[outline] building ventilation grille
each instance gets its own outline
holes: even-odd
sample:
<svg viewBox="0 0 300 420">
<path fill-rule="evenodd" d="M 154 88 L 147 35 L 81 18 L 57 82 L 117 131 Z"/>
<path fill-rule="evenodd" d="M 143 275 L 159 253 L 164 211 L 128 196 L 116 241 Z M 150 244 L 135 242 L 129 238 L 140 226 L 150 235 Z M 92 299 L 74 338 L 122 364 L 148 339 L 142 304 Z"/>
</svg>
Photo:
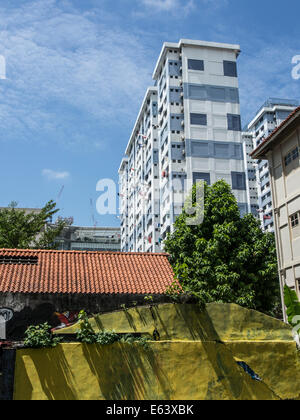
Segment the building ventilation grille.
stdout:
<svg viewBox="0 0 300 420">
<path fill-rule="evenodd" d="M 4 255 L 0 255 L 0 264 L 9 265 L 37 265 L 38 263 L 38 257 L 30 256 L 31 257 L 21 256 L 14 256 Z"/>
</svg>

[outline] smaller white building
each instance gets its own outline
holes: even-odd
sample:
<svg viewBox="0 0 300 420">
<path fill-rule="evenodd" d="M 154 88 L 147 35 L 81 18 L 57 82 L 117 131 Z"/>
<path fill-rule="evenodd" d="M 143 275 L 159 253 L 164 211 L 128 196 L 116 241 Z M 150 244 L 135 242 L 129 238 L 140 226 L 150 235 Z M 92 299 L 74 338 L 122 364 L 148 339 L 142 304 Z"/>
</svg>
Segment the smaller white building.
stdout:
<svg viewBox="0 0 300 420">
<path fill-rule="evenodd" d="M 119 227 L 80 227 L 71 225 L 64 228 L 60 236 L 56 240 L 59 250 L 86 251 L 97 251 L 120 252 L 121 246 L 121 232 Z"/>
<path fill-rule="evenodd" d="M 272 193 L 274 214 L 274 226 L 275 230 L 282 298 L 283 300 L 283 287 L 285 284 L 297 292 L 300 298 L 300 161 L 299 157 L 300 139 L 300 107 L 297 107 L 279 127 L 256 148 L 252 154 L 252 158 L 261 160 L 268 159 L 270 178 L 270 184 Z"/>
<path fill-rule="evenodd" d="M 257 219 L 261 218 L 260 217 L 258 201 L 258 188 L 256 176 L 256 169 L 258 165 L 254 159 L 252 159 L 251 154 L 254 150 L 253 143 L 253 138 L 252 133 L 246 132 L 242 132 L 243 150 L 244 161 L 246 177 L 246 185 L 248 208 L 248 213 L 253 215 Z"/>
<path fill-rule="evenodd" d="M 244 141 L 246 135 L 246 142 L 248 150 L 250 149 L 250 144 L 248 136 L 252 136 L 253 149 L 259 146 L 289 115 L 299 104 L 298 101 L 289 99 L 269 98 L 261 107 L 247 127 L 247 131 L 244 135 Z M 247 155 L 249 191 L 250 200 L 253 206 L 255 196 L 252 181 L 256 182 L 256 189 L 258 197 L 258 216 L 261 222 L 262 229 L 265 231 L 274 232 L 273 210 L 269 171 L 268 162 L 260 158 L 253 167 L 253 164 Z M 252 214 L 255 214 L 255 208 L 252 207 Z"/>
</svg>

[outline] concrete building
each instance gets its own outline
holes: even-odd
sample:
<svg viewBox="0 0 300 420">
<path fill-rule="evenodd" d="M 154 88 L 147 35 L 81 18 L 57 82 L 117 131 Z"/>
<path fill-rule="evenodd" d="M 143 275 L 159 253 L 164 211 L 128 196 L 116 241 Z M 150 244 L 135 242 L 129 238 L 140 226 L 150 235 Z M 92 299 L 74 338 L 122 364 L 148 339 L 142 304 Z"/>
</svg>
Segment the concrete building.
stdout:
<svg viewBox="0 0 300 420">
<path fill-rule="evenodd" d="M 274 213 L 274 220 L 278 259 L 280 277 L 281 291 L 285 284 L 296 291 L 300 298 L 300 190 L 300 162 L 299 158 L 300 136 L 300 107 L 297 107 L 281 125 L 254 150 L 252 157 L 261 161 L 268 161 L 268 165 L 270 176 L 270 187 L 272 192 Z"/>
<path fill-rule="evenodd" d="M 80 227 L 70 225 L 72 226 L 66 226 L 61 234 L 56 240 L 59 244 L 58 249 L 63 250 L 92 251 L 120 251 L 121 237 L 120 232 L 120 228 L 108 227 Z"/>
<path fill-rule="evenodd" d="M 252 120 L 247 127 L 247 131 L 243 133 L 244 143 L 244 147 L 251 152 L 262 143 L 262 141 L 270 135 L 288 116 L 298 105 L 298 101 L 286 99 L 269 98 L 260 108 Z M 248 198 L 250 197 L 251 212 L 255 215 L 257 210 L 261 225 L 264 231 L 274 231 L 273 208 L 271 190 L 269 169 L 267 160 L 260 160 L 255 163 L 247 153 L 247 166 L 249 183 Z M 258 201 L 254 202 L 257 195 Z M 252 148 L 251 145 L 251 136 L 252 138 Z"/>
<path fill-rule="evenodd" d="M 240 46 L 234 45 L 181 39 L 178 43 L 165 43 L 156 64 L 153 76 L 156 85 L 148 89 L 127 147 L 119 170 L 120 182 L 120 200 L 122 251 L 136 251 L 157 252 L 162 249 L 162 245 L 167 233 L 172 231 L 177 216 L 181 213 L 186 193 L 196 181 L 202 179 L 211 184 L 222 178 L 230 184 L 238 202 L 242 214 L 248 213 L 248 203 L 242 141 L 238 83 L 236 60 L 240 52 Z"/>
<path fill-rule="evenodd" d="M 257 165 L 255 161 L 251 158 L 251 154 L 253 150 L 253 137 L 251 132 L 244 131 L 243 133 L 242 131 L 243 149 L 245 173 L 247 174 L 246 179 L 247 200 L 248 204 L 248 213 L 253 215 L 254 217 L 258 219 L 260 218 L 259 214 L 258 195 L 258 188 L 256 176 L 256 167 Z"/>
</svg>

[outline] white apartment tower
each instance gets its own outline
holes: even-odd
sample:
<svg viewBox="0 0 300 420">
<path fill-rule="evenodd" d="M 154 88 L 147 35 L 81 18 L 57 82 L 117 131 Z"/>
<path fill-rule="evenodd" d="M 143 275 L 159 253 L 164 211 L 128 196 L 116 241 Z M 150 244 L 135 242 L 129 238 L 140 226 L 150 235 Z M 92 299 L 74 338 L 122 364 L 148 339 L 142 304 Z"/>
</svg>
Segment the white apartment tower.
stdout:
<svg viewBox="0 0 300 420">
<path fill-rule="evenodd" d="M 202 179 L 211 184 L 222 178 L 230 184 L 239 204 L 241 214 L 247 213 L 249 209 L 247 190 L 247 178 L 245 170 L 241 126 L 238 82 L 236 61 L 241 47 L 234 45 L 181 39 L 178 43 L 164 43 L 153 74 L 155 86 L 148 89 L 128 144 L 119 171 L 120 183 L 121 251 L 158 252 L 163 248 L 163 242 L 168 232 L 172 231 L 177 216 L 181 213 L 183 198 L 187 194 L 186 184 L 190 186 L 198 180 Z"/>
<path fill-rule="evenodd" d="M 244 161 L 246 177 L 247 203 L 248 201 L 248 213 L 253 215 L 258 221 L 260 216 L 259 217 L 258 192 L 258 186 L 256 176 L 256 161 L 252 159 L 250 155 L 253 150 L 253 137 L 251 132 L 244 131 L 243 133 L 242 131 L 243 149 Z"/>
<path fill-rule="evenodd" d="M 298 105 L 298 101 L 286 99 L 270 98 L 263 104 L 247 127 L 247 131 L 243 133 L 244 146 L 250 153 L 259 146 L 261 142 L 271 134 L 289 115 Z M 251 207 L 250 211 L 255 215 L 255 183 L 258 198 L 257 213 L 263 230 L 273 232 L 274 228 L 273 211 L 270 178 L 268 160 L 262 160 L 254 161 L 247 153 L 247 168 L 251 185 L 248 191 L 248 199 L 250 196 Z M 254 173 L 255 177 L 251 178 Z"/>
</svg>

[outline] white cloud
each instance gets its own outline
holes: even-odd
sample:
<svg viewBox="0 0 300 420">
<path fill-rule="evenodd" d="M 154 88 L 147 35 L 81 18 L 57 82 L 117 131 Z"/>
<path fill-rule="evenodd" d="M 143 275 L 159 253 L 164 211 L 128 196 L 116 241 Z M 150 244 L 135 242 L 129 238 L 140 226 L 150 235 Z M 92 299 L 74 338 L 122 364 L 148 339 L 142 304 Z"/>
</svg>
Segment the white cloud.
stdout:
<svg viewBox="0 0 300 420">
<path fill-rule="evenodd" d="M 194 0 L 142 0 L 142 4 L 148 9 L 153 11 L 162 12 L 170 12 L 178 14 L 179 11 L 185 15 L 189 14 L 195 6 Z"/>
<path fill-rule="evenodd" d="M 41 174 L 50 180 L 60 180 L 65 179 L 70 177 L 70 173 L 66 171 L 60 172 L 49 169 L 44 169 Z"/>
<path fill-rule="evenodd" d="M 78 114 L 85 119 L 87 126 L 90 122 L 99 124 L 99 137 L 103 142 L 103 133 L 111 120 L 120 126 L 135 114 L 147 87 L 151 81 L 153 62 L 151 55 L 137 36 L 111 24 L 108 17 L 98 10 L 95 17 L 92 12 L 88 13 L 79 12 L 71 8 L 64 8 L 65 2 L 57 2 L 53 0 L 34 0 L 16 8 L 0 8 L 1 19 L 3 26 L 0 35 L 0 55 L 5 56 L 7 67 L 6 80 L 1 81 L 0 125 L 1 129 L 0 140 L 16 134 L 27 139 L 40 138 L 42 133 L 50 133 L 58 142 L 60 138 L 71 144 L 78 138 L 85 138 L 84 126 L 79 133 L 72 130 L 74 125 L 72 120 L 68 120 L 69 116 Z M 64 131 L 68 124 L 69 132 Z M 93 139 L 98 143 L 100 139 Z"/>
<path fill-rule="evenodd" d="M 178 0 L 142 0 L 142 3 L 147 7 L 149 7 L 157 9 L 163 11 L 168 11 L 174 8 L 175 7 L 179 7 L 180 3 L 180 1 Z"/>
<path fill-rule="evenodd" d="M 213 12 L 220 8 L 228 5 L 228 0 L 141 0 L 141 4 L 147 9 L 147 12 L 168 12 L 181 18 L 190 14 L 193 10 L 197 9 L 202 11 L 209 12 L 207 11 Z"/>
</svg>

